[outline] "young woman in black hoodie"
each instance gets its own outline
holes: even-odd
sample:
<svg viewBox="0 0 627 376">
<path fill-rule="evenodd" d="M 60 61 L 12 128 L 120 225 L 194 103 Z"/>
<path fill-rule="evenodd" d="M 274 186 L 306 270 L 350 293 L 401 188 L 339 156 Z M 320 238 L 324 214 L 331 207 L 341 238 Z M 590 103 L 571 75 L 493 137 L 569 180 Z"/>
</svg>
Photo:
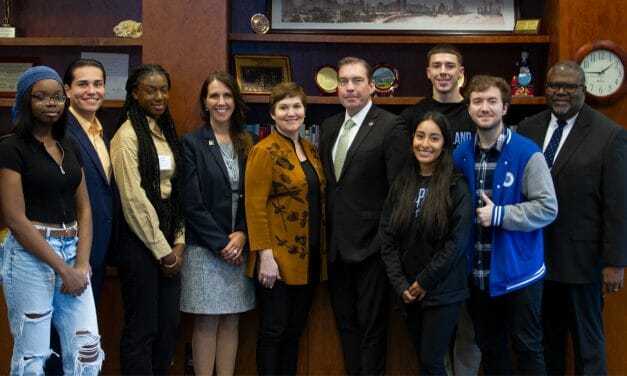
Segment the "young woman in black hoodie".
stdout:
<svg viewBox="0 0 627 376">
<path fill-rule="evenodd" d="M 461 302 L 468 297 L 465 252 L 472 224 L 472 211 L 468 184 L 461 173 L 454 171 L 452 155 L 453 141 L 448 120 L 445 116 L 437 112 L 428 112 L 418 123 L 413 133 L 412 153 L 414 158 L 404 169 L 391 188 L 384 206 L 379 229 L 382 247 L 382 257 L 397 300 L 404 311 L 409 332 L 421 365 L 421 374 L 445 375 L 444 358 L 454 329 Z"/>
</svg>

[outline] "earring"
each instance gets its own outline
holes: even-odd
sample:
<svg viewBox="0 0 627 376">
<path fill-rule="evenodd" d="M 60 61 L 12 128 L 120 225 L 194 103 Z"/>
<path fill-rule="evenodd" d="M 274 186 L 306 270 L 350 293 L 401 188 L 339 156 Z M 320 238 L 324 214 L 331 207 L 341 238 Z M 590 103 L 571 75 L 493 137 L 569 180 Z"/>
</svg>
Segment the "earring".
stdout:
<svg viewBox="0 0 627 376">
<path fill-rule="evenodd" d="M 206 112 L 210 111 L 209 110 L 209 109 L 206 105 L 204 108 L 205 113 Z"/>
</svg>

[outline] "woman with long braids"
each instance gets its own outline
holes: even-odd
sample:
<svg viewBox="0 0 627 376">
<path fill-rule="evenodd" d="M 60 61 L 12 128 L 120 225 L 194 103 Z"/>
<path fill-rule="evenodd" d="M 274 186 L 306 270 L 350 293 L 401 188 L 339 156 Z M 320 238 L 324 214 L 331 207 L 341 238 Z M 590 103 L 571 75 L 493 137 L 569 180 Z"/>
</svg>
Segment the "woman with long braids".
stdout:
<svg viewBox="0 0 627 376">
<path fill-rule="evenodd" d="M 461 303 L 468 295 L 465 254 L 473 218 L 468 184 L 461 173 L 454 171 L 452 155 L 453 141 L 447 117 L 437 112 L 429 112 L 420 120 L 413 134 L 412 153 L 414 157 L 407 165 L 391 187 L 382 212 L 379 230 L 385 267 L 400 306 L 404 311 L 410 336 L 421 364 L 421 374 L 432 375 L 445 375 L 444 359 L 456 322 Z"/>
<path fill-rule="evenodd" d="M 126 83 L 126 98 L 118 128 L 111 142 L 111 159 L 115 178 L 119 188 L 123 215 L 118 233 L 118 266 L 125 312 L 125 321 L 122 333 L 120 356 L 122 374 L 142 375 L 167 374 L 176 346 L 179 318 L 179 306 L 181 279 L 180 272 L 184 247 L 184 224 L 181 212 L 181 175 L 182 163 L 179 142 L 168 106 L 168 99 L 171 82 L 168 73 L 159 65 L 145 64 L 139 66 L 132 71 Z"/>
</svg>

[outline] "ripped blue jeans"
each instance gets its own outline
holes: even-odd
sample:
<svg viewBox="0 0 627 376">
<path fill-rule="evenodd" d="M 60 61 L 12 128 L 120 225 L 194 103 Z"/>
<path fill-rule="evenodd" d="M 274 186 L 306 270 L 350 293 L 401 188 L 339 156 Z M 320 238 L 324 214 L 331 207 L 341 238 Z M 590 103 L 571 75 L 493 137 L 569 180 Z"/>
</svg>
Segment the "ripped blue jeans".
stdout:
<svg viewBox="0 0 627 376">
<path fill-rule="evenodd" d="M 75 297 L 61 292 L 62 279 L 51 267 L 38 259 L 22 247 L 10 232 L 4 242 L 4 254 L 1 273 L 3 281 L 3 289 L 8 311 L 10 329 L 14 339 L 13 355 L 11 361 L 11 375 L 44 375 L 43 367 L 46 360 L 52 353 L 49 341 L 52 324 L 60 335 L 64 375 L 98 375 L 104 358 L 104 353 L 101 347 L 95 305 L 90 284 L 81 296 Z M 77 237 L 46 237 L 47 244 L 69 265 L 74 265 L 76 254 Z"/>
</svg>

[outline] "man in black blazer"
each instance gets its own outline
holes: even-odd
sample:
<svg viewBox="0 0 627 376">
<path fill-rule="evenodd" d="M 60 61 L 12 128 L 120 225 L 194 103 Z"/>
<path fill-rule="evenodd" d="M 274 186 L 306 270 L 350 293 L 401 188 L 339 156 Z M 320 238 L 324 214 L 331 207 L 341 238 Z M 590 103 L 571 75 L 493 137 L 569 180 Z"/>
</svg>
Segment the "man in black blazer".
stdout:
<svg viewBox="0 0 627 376">
<path fill-rule="evenodd" d="M 401 118 L 373 105 L 371 99 L 375 89 L 369 64 L 360 58 L 347 57 L 338 62 L 338 97 L 346 111 L 326 119 L 321 126 L 320 152 L 328 183 L 327 196 L 327 205 L 329 280 L 330 297 L 341 338 L 346 372 L 351 375 L 384 373 L 387 342 L 388 283 L 380 253 L 378 227 L 381 210 L 390 185 L 410 153 L 410 143 Z"/>
<path fill-rule="evenodd" d="M 550 167 L 558 201 L 559 212 L 556 220 L 544 229 L 545 243 L 545 259 L 547 270 L 544 286 L 543 307 L 543 320 L 547 374 L 564 374 L 566 367 L 567 339 L 570 330 L 574 347 L 576 374 L 607 374 L 602 313 L 604 294 L 619 292 L 623 285 L 624 267 L 627 263 L 627 132 L 607 117 L 585 104 L 585 75 L 581 67 L 573 61 L 561 61 L 550 68 L 547 75 L 546 97 L 549 109 L 520 122 L 518 132 L 534 141 L 543 149 Z M 562 133 L 560 137 L 553 137 L 554 133 Z"/>
</svg>

